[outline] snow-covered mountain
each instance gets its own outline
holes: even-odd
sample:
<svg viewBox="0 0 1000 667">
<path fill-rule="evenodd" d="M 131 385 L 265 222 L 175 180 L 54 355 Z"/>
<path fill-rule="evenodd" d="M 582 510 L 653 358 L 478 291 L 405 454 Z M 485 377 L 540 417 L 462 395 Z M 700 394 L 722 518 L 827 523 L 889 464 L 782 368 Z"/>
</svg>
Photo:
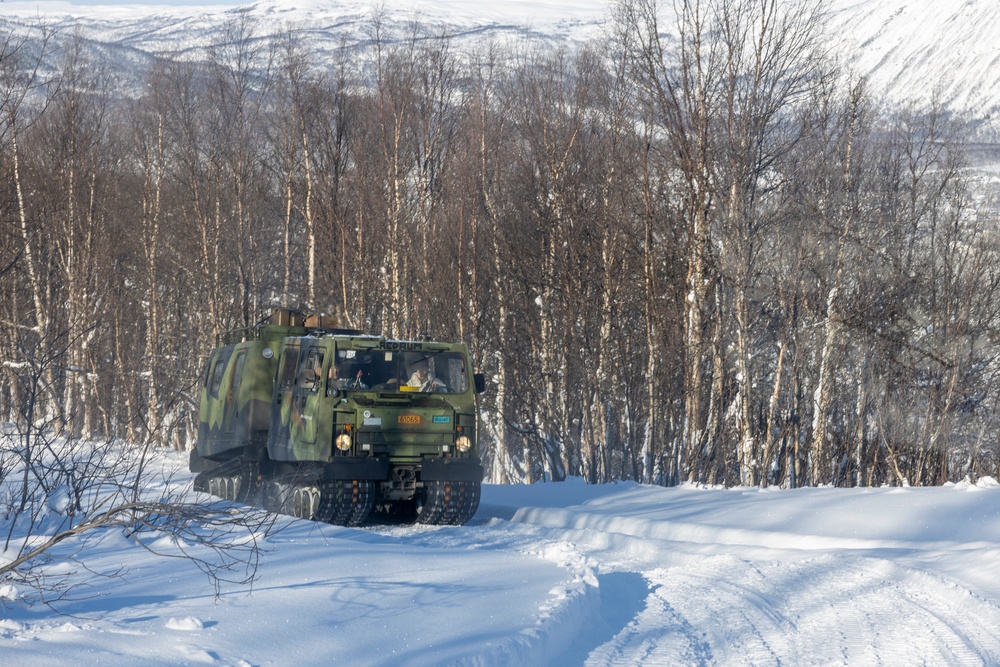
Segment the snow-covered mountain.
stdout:
<svg viewBox="0 0 1000 667">
<path fill-rule="evenodd" d="M 935 95 L 955 110 L 984 119 L 995 117 L 1000 109 L 1000 3 L 992 0 L 833 0 L 831 4 L 831 34 L 839 36 L 839 45 L 845 59 L 860 73 L 868 74 L 876 87 L 884 89 L 892 99 L 927 102 Z"/>
<path fill-rule="evenodd" d="M 103 48 L 180 57 L 199 54 L 203 48 L 220 42 L 223 26 L 241 14 L 257 21 L 259 39 L 292 29 L 319 52 L 334 50 L 343 44 L 350 48 L 369 43 L 374 13 L 381 12 L 383 37 L 388 39 L 409 37 L 415 27 L 419 35 L 430 37 L 447 35 L 459 49 L 486 38 L 560 42 L 585 40 L 597 35 L 609 9 L 605 0 L 530 3 L 514 0 L 497 0 L 484 4 L 452 0 L 391 0 L 377 3 L 370 0 L 262 0 L 258 2 L 210 4 L 206 6 L 179 6 L 171 4 L 98 5 L 63 2 L 9 2 L 4 5 L 1 20 L 24 27 L 41 21 L 67 35 L 75 31 Z"/>
<path fill-rule="evenodd" d="M 829 33 L 841 58 L 858 72 L 869 75 L 875 91 L 885 91 L 886 101 L 928 101 L 934 94 L 964 115 L 989 120 L 1000 110 L 1000 5 L 994 0 L 829 0 Z M 218 0 L 206 7 L 156 0 L 134 4 L 112 4 L 115 0 L 32 1 L 0 3 L 0 30 L 42 22 L 66 35 L 77 32 L 116 61 L 140 64 L 154 54 L 196 58 L 206 46 L 220 42 L 222 25 L 241 13 L 257 19 L 266 31 L 298 30 L 319 52 L 329 51 L 345 43 L 349 48 L 369 41 L 374 0 L 261 0 L 251 3 Z M 460 0 L 383 0 L 384 27 L 390 35 L 406 36 L 415 24 L 423 35 L 448 34 L 459 49 L 488 38 L 554 44 L 598 38 L 607 24 L 612 0 L 493 0 L 483 3 Z"/>
</svg>

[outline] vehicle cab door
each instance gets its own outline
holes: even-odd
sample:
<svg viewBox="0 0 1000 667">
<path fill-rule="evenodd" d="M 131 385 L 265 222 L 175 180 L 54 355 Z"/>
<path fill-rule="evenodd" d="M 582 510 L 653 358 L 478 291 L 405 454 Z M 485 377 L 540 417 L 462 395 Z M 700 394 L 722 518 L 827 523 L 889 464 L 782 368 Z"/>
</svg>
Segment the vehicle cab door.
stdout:
<svg viewBox="0 0 1000 667">
<path fill-rule="evenodd" d="M 317 341 L 304 341 L 299 356 L 298 379 L 293 390 L 292 405 L 291 437 L 298 456 L 298 445 L 315 446 L 322 427 L 333 416 L 325 399 L 325 391 L 328 359 L 323 346 L 319 345 Z M 319 452 L 309 452 L 306 458 L 315 459 L 320 457 Z"/>
</svg>

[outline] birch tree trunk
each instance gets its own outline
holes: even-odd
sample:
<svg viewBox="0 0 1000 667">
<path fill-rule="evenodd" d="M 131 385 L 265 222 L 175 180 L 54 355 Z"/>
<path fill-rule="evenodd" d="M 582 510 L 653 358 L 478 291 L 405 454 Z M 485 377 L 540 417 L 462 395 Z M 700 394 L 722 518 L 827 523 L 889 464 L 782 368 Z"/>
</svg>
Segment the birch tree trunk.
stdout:
<svg viewBox="0 0 1000 667">
<path fill-rule="evenodd" d="M 150 433 L 159 433 L 162 422 L 160 395 L 158 384 L 158 374 L 159 359 L 163 356 L 160 341 L 160 316 L 159 253 L 160 242 L 162 187 L 164 156 L 164 128 L 162 115 L 156 114 L 155 141 L 150 154 L 145 155 L 145 175 L 143 191 L 143 207 L 145 238 L 143 246 L 148 290 L 147 330 L 145 356 L 145 371 L 148 375 L 146 391 L 149 410 L 148 425 Z"/>
<path fill-rule="evenodd" d="M 23 256 L 32 299 L 34 322 L 32 329 L 36 337 L 36 356 L 43 359 L 48 358 L 49 337 L 52 333 L 49 320 L 46 300 L 47 288 L 43 285 L 36 257 L 35 243 L 37 238 L 41 236 L 41 230 L 29 230 L 27 204 L 22 186 L 18 138 L 19 134 L 18 120 L 13 108 L 8 108 L 11 151 L 11 166 L 15 192 L 18 226 L 23 246 Z M 43 383 L 42 391 L 39 396 L 47 397 L 43 405 L 38 408 L 43 411 L 44 423 L 52 423 L 56 418 L 54 395 L 55 385 L 51 364 L 47 364 L 39 380 Z M 25 428 L 32 428 L 35 424 L 26 424 Z"/>
<path fill-rule="evenodd" d="M 813 395 L 813 409 L 812 432 L 809 453 L 809 484 L 816 485 L 831 482 L 827 447 L 827 420 L 830 408 L 831 390 L 833 381 L 834 359 L 841 343 L 840 338 L 842 316 L 841 312 L 840 293 L 843 286 L 848 242 L 856 216 L 855 179 L 851 169 L 855 137 L 860 119 L 863 91 L 862 85 L 852 88 L 846 120 L 846 132 L 844 140 L 840 189 L 845 198 L 843 212 L 827 211 L 825 215 L 840 215 L 839 227 L 832 277 L 826 299 L 826 313 L 823 320 L 823 335 L 819 355 L 817 379 Z"/>
<path fill-rule="evenodd" d="M 511 359 L 516 358 L 517 351 L 509 348 L 512 293 L 510 280 L 508 232 L 503 226 L 501 182 L 505 152 L 502 145 L 512 100 L 501 96 L 498 90 L 501 84 L 497 79 L 497 53 L 491 49 L 476 67 L 474 74 L 476 101 L 473 144 L 475 153 L 477 189 L 481 197 L 491 264 L 492 282 L 481 286 L 492 296 L 496 306 L 496 328 L 494 349 L 484 352 L 488 360 L 487 367 L 495 368 L 494 415 L 493 425 L 492 480 L 497 483 L 512 483 L 523 478 L 514 461 L 519 458 L 526 471 L 527 459 L 514 455 L 516 445 L 509 426 L 511 417 L 508 397 Z"/>
</svg>

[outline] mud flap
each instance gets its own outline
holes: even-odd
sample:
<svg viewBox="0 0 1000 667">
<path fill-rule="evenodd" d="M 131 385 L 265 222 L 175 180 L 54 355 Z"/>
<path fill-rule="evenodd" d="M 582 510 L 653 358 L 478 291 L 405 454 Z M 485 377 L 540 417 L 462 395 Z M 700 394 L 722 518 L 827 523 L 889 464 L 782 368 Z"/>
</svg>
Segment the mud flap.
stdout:
<svg viewBox="0 0 1000 667">
<path fill-rule="evenodd" d="M 387 457 L 338 457 L 324 465 L 322 479 L 327 480 L 386 480 L 389 476 L 389 462 Z"/>
<path fill-rule="evenodd" d="M 465 458 L 461 459 L 451 458 L 429 458 L 423 460 L 421 466 L 421 481 L 448 481 L 481 482 L 484 475 L 483 468 L 478 458 Z"/>
<path fill-rule="evenodd" d="M 198 473 L 206 471 L 219 465 L 219 462 L 205 458 L 198 453 L 197 448 L 190 449 L 189 460 L 189 471 L 191 472 Z"/>
</svg>

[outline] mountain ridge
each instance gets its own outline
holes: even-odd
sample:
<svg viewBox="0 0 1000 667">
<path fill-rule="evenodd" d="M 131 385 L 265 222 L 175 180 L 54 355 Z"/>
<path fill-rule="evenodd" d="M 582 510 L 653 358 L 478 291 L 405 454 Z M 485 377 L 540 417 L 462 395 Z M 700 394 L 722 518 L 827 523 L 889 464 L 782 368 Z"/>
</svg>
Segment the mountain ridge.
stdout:
<svg viewBox="0 0 1000 667">
<path fill-rule="evenodd" d="M 834 50 L 855 72 L 866 76 L 876 94 L 888 104 L 914 102 L 923 106 L 936 99 L 969 118 L 990 127 L 1000 108 L 1000 6 L 993 0 L 968 0 L 962 3 L 942 3 L 931 0 L 830 0 L 826 19 Z M 129 5 L 81 5 L 68 2 L 6 2 L 0 20 L 0 29 L 19 30 L 41 23 L 64 34 L 76 33 L 108 50 L 127 49 L 150 56 L 191 57 L 218 41 L 225 22 L 245 14 L 266 29 L 262 37 L 294 29 L 323 57 L 342 45 L 355 49 L 367 43 L 375 6 L 368 0 L 261 0 L 252 3 L 199 6 Z M 596 0 L 569 2 L 528 2 L 501 0 L 486 8 L 455 0 L 391 0 L 381 3 L 384 26 L 390 35 L 446 36 L 461 50 L 482 39 L 555 45 L 580 43 L 601 37 L 612 3 Z"/>
</svg>

